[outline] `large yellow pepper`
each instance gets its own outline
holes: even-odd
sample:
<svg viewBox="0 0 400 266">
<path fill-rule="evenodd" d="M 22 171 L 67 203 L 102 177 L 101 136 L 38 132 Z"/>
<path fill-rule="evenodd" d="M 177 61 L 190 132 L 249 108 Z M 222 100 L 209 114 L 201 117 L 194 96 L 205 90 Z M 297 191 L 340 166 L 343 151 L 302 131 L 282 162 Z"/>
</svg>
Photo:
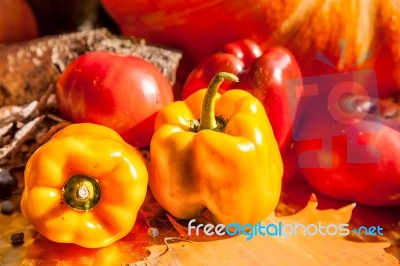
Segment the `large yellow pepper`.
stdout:
<svg viewBox="0 0 400 266">
<path fill-rule="evenodd" d="M 213 215 L 215 222 L 226 224 L 237 222 L 242 223 L 254 223 L 264 220 L 277 206 L 281 190 L 281 181 L 283 173 L 283 165 L 278 146 L 264 108 L 256 98 L 244 90 L 231 90 L 221 95 L 217 91 L 224 78 L 237 82 L 237 77 L 231 74 L 222 72 L 215 76 L 208 89 L 198 91 L 183 101 L 177 101 L 168 105 L 159 112 L 156 119 L 155 130 L 150 146 L 151 158 L 149 168 L 149 183 L 152 193 L 163 208 L 177 218 L 190 219 L 200 215 L 207 207 Z"/>
<path fill-rule="evenodd" d="M 21 201 L 21 208 L 22 212 L 39 232 L 52 241 L 64 243 L 73 243 L 84 247 L 93 248 L 104 247 L 120 239 L 130 232 L 134 225 L 138 211 L 144 200 L 147 188 L 148 176 L 145 162 L 137 150 L 123 141 L 121 137 L 114 131 L 106 127 L 93 124 L 73 124 L 55 134 L 51 140 L 42 146 L 32 155 L 27 164 L 24 177 L 25 185 Z"/>
</svg>

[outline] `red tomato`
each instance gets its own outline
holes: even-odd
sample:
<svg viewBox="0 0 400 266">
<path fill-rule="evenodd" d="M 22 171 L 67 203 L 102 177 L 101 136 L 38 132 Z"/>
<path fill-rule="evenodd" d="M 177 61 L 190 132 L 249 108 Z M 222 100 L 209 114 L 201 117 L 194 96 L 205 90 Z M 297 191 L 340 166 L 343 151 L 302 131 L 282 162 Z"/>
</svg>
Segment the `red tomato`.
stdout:
<svg viewBox="0 0 400 266">
<path fill-rule="evenodd" d="M 321 193 L 332 198 L 342 200 L 350 200 L 367 205 L 400 206 L 400 104 L 393 99 L 378 99 L 367 96 L 353 95 L 348 93 L 324 107 L 322 101 L 313 103 L 309 102 L 310 110 L 303 118 L 301 126 L 296 133 L 296 139 L 302 140 L 296 143 L 296 149 L 300 171 L 311 186 Z"/>
<path fill-rule="evenodd" d="M 77 123 L 82 122 L 90 122 L 108 126 L 116 131 L 129 143 L 137 147 L 143 147 L 148 145 L 154 132 L 154 122 L 157 112 L 164 106 L 173 101 L 172 89 L 168 81 L 154 65 L 138 57 L 102 51 L 88 53 L 79 57 L 70 64 L 60 76 L 57 83 L 56 95 L 60 113 L 63 117 Z"/>
</svg>

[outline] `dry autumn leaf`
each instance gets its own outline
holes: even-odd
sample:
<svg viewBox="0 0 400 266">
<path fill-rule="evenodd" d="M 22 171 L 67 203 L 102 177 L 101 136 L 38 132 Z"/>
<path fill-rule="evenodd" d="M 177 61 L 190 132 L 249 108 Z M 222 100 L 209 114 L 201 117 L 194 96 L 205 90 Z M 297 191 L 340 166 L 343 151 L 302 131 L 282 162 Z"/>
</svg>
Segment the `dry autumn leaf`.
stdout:
<svg viewBox="0 0 400 266">
<path fill-rule="evenodd" d="M 150 256 L 131 265 L 146 265 L 158 264 L 175 265 L 189 260 L 193 265 L 219 264 L 240 265 L 263 265 L 266 261 L 270 261 L 269 265 L 292 265 L 295 260 L 297 265 L 364 265 L 368 264 L 395 265 L 399 264 L 400 214 L 396 208 L 382 208 L 362 206 L 354 203 L 338 202 L 320 195 L 314 195 L 312 189 L 298 176 L 285 179 L 281 201 L 274 215 L 265 220 L 263 224 L 320 224 L 324 225 L 333 224 L 348 224 L 349 230 L 363 226 L 367 227 L 380 225 L 383 229 L 383 236 L 366 236 L 362 228 L 360 236 L 350 231 L 348 236 L 319 235 L 309 236 L 303 235 L 301 229 L 297 235 L 284 238 L 277 236 L 255 236 L 247 242 L 245 235 L 233 237 L 212 235 L 208 237 L 201 229 L 196 237 L 192 228 L 192 234 L 188 236 L 188 221 L 178 220 L 167 214 L 168 218 L 181 237 L 180 239 L 172 238 L 163 245 L 149 247 Z M 199 217 L 196 222 L 206 224 L 212 222 L 207 213 Z M 194 242 L 180 242 L 188 239 Z"/>
<path fill-rule="evenodd" d="M 289 236 L 285 238 L 277 236 L 254 236 L 251 240 L 247 241 L 244 235 L 218 241 L 200 242 L 182 242 L 169 244 L 167 253 L 165 245 L 149 247 L 150 256 L 132 265 L 176 265 L 182 262 L 190 261 L 191 265 L 220 265 L 224 264 L 235 265 L 265 265 L 266 261 L 270 265 L 292 265 L 294 261 L 298 265 L 397 265 L 398 261 L 395 257 L 385 252 L 385 248 L 390 246 L 390 242 L 358 242 L 350 241 L 338 236 L 323 235 L 305 236 L 301 233 L 296 236 Z M 272 215 L 263 224 L 279 223 L 288 224 L 300 223 L 307 224 L 331 224 L 346 223 L 350 220 L 355 204 L 348 205 L 338 210 L 317 210 L 317 202 L 310 202 L 303 210 L 291 216 L 279 217 Z"/>
</svg>

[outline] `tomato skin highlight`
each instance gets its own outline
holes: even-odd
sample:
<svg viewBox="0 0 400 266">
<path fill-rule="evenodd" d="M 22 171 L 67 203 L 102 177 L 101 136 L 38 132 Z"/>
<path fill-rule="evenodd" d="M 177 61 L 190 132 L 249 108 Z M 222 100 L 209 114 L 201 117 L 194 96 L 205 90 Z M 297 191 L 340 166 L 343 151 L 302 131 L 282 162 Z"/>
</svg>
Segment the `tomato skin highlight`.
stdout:
<svg viewBox="0 0 400 266">
<path fill-rule="evenodd" d="M 164 106 L 173 101 L 172 89 L 168 81 L 154 65 L 140 58 L 130 55 L 102 51 L 88 53 L 77 58 L 65 69 L 58 79 L 56 93 L 60 113 L 63 117 L 76 123 L 89 122 L 103 125 L 112 128 L 122 136 L 124 140 L 136 147 L 143 147 L 148 145 L 154 132 L 154 123 L 157 112 Z"/>
</svg>

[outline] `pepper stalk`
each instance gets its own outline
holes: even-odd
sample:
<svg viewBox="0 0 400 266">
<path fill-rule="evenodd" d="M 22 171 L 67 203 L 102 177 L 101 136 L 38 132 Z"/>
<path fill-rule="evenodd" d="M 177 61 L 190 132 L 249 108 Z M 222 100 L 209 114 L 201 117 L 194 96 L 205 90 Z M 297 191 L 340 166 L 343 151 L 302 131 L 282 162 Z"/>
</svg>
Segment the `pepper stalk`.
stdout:
<svg viewBox="0 0 400 266">
<path fill-rule="evenodd" d="M 101 188 L 98 181 L 92 177 L 85 175 L 80 174 L 71 176 L 63 188 L 62 191 L 65 203 L 71 208 L 81 211 L 88 211 L 96 206 L 99 202 L 101 198 Z"/>
<path fill-rule="evenodd" d="M 220 86 L 225 79 L 235 82 L 239 82 L 239 78 L 233 74 L 226 72 L 219 72 L 214 76 L 209 85 L 203 101 L 202 108 L 200 123 L 199 127 L 197 131 L 208 129 L 214 130 L 218 128 L 217 120 L 215 116 L 215 97 L 218 90 Z"/>
</svg>

